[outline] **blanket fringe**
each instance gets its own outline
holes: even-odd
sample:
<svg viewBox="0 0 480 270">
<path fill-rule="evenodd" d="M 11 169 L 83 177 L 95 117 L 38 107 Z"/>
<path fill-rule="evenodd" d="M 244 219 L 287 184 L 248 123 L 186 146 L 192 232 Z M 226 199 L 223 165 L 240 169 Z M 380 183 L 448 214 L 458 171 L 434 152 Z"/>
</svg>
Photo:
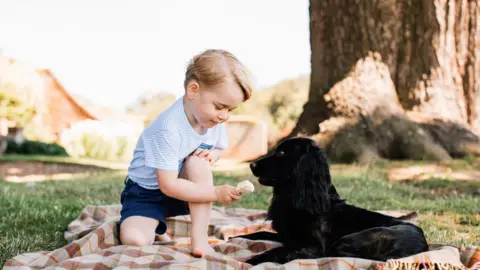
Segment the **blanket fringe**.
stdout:
<svg viewBox="0 0 480 270">
<path fill-rule="evenodd" d="M 382 269 L 385 270 L 464 270 L 469 269 L 464 266 L 453 265 L 449 263 L 442 263 L 420 262 L 406 262 L 395 260 L 389 260 L 383 267 Z"/>
</svg>

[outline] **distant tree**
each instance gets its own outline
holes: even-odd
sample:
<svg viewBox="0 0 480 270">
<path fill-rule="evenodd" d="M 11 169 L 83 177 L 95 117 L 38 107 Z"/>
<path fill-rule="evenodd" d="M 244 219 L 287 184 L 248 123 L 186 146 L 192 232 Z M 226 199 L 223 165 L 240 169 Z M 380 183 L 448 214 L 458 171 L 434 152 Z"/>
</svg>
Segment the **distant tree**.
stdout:
<svg viewBox="0 0 480 270">
<path fill-rule="evenodd" d="M 266 105 L 276 127 L 277 127 L 281 130 L 288 129 L 292 129 L 295 125 L 296 121 L 300 115 L 304 104 L 308 98 L 309 80 L 309 76 L 301 76 L 296 78 L 284 80 L 264 90 L 264 91 L 269 92 L 269 98 Z"/>
<path fill-rule="evenodd" d="M 308 100 L 291 135 L 307 134 L 315 138 L 327 151 L 330 158 L 345 161 L 369 161 L 381 158 L 396 159 L 427 159 L 442 160 L 473 154 L 480 154 L 480 53 L 480 1 L 430 0 L 335 1 L 310 0 L 311 83 Z"/>
<path fill-rule="evenodd" d="M 20 127 L 24 127 L 28 122 L 32 120 L 36 113 L 36 108 L 33 97 L 28 96 L 32 95 L 31 91 L 25 90 L 20 90 L 16 88 L 14 84 L 8 83 L 4 83 L 0 82 L 0 118 L 15 122 L 16 125 Z"/>
<path fill-rule="evenodd" d="M 174 94 L 166 92 L 146 92 L 139 96 L 135 102 L 131 104 L 127 107 L 127 112 L 133 112 L 144 115 L 146 116 L 144 125 L 148 125 L 152 121 L 162 112 L 170 106 L 176 101 L 176 97 Z"/>
</svg>

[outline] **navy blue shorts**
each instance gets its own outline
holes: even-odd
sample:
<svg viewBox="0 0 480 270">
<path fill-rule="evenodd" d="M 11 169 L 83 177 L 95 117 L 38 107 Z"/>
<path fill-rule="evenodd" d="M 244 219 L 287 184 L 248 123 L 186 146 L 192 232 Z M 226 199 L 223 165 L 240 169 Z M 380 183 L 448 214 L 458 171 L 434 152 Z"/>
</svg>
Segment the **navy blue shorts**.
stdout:
<svg viewBox="0 0 480 270">
<path fill-rule="evenodd" d="M 142 187 L 127 177 L 125 181 L 125 187 L 121 194 L 121 203 L 122 205 L 120 223 L 127 218 L 131 216 L 143 216 L 159 220 L 159 224 L 155 231 L 158 234 L 164 234 L 167 229 L 165 218 L 175 216 L 189 214 L 189 208 L 187 202 L 175 199 L 167 196 L 158 189 L 154 190 L 146 189 Z"/>
</svg>

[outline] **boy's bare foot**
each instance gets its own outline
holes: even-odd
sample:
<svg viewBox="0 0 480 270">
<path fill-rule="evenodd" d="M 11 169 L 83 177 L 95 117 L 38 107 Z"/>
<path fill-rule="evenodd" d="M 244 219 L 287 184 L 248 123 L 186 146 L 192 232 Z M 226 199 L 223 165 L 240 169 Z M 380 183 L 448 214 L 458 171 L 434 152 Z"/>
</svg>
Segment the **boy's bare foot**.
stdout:
<svg viewBox="0 0 480 270">
<path fill-rule="evenodd" d="M 162 245 L 175 244 L 176 242 L 176 241 L 171 239 L 167 234 L 160 235 L 156 234 L 155 236 L 155 240 L 154 245 Z"/>
<path fill-rule="evenodd" d="M 161 234 L 163 235 L 156 234 L 155 236 L 155 240 L 158 241 L 171 241 L 172 239 L 166 234 Z"/>
<path fill-rule="evenodd" d="M 198 257 L 203 257 L 208 254 L 210 253 L 214 253 L 215 251 L 212 247 L 207 244 L 205 247 L 192 247 L 193 253 L 192 251 L 193 256 Z"/>
</svg>

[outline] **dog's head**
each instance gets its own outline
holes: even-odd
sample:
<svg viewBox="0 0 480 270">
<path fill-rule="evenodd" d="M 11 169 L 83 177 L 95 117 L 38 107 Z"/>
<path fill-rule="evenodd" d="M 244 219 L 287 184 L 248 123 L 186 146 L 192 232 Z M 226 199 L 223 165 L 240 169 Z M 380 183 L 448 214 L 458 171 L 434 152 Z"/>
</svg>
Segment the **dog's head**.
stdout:
<svg viewBox="0 0 480 270">
<path fill-rule="evenodd" d="M 260 184 L 267 186 L 272 186 L 275 194 L 291 194 L 292 205 L 299 210 L 304 210 L 316 214 L 328 211 L 330 207 L 330 195 L 338 196 L 332 184 L 329 167 L 326 156 L 317 144 L 309 138 L 298 137 L 288 139 L 278 144 L 274 151 L 271 155 L 258 160 L 250 164 L 251 171 L 259 180 Z"/>
</svg>

